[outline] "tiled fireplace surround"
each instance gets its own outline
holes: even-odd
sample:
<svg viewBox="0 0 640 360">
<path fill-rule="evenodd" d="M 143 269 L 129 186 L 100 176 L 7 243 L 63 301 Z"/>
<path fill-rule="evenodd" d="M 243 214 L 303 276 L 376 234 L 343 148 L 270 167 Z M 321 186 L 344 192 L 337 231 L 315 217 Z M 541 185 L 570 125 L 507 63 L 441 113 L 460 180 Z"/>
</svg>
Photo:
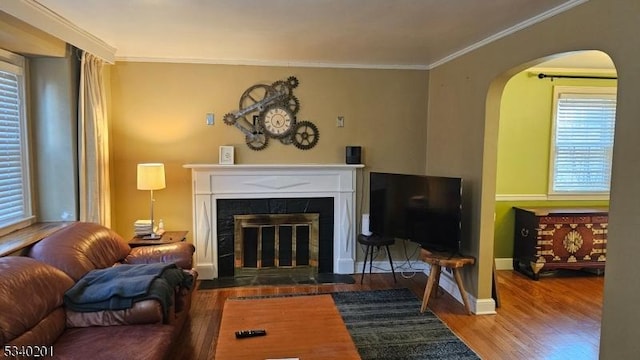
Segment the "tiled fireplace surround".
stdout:
<svg viewBox="0 0 640 360">
<path fill-rule="evenodd" d="M 356 170 L 364 165 L 323 164 L 237 165 L 188 164 L 183 166 L 192 170 L 193 223 L 196 267 L 202 279 L 210 279 L 233 275 L 233 235 L 229 235 L 229 225 L 234 215 L 250 213 L 320 213 L 320 256 L 319 271 L 340 274 L 354 274 L 356 237 Z"/>
</svg>

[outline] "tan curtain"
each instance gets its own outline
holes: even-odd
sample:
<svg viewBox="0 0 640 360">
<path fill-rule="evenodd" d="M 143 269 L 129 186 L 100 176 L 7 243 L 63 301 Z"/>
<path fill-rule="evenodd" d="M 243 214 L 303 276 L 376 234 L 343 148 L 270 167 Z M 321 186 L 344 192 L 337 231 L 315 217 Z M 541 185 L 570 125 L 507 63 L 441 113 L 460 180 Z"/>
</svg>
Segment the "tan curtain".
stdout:
<svg viewBox="0 0 640 360">
<path fill-rule="evenodd" d="M 83 52 L 81 63 L 81 70 L 79 100 L 78 143 L 80 207 L 80 220 L 98 223 L 108 227 L 111 227 L 111 215 L 109 169 L 109 137 L 105 90 L 103 79 L 103 71 L 104 61 L 91 54 Z"/>
</svg>

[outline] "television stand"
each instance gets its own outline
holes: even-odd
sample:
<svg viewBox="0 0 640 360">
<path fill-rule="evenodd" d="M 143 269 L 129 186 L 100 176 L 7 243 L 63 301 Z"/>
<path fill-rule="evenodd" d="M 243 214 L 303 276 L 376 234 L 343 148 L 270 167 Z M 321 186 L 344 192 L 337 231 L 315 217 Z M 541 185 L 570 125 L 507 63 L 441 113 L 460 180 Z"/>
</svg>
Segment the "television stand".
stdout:
<svg viewBox="0 0 640 360">
<path fill-rule="evenodd" d="M 420 312 L 424 312 L 430 297 L 431 292 L 435 284 L 436 293 L 434 294 L 437 295 L 439 284 L 439 280 L 441 273 L 441 266 L 452 270 L 462 298 L 467 314 L 471 314 L 470 308 L 466 291 L 465 291 L 460 270 L 462 268 L 466 265 L 471 265 L 475 263 L 475 259 L 471 257 L 459 255 L 453 255 L 447 252 L 432 252 L 425 249 L 421 249 L 420 254 L 420 259 L 430 265 L 430 272 L 424 294 Z"/>
</svg>

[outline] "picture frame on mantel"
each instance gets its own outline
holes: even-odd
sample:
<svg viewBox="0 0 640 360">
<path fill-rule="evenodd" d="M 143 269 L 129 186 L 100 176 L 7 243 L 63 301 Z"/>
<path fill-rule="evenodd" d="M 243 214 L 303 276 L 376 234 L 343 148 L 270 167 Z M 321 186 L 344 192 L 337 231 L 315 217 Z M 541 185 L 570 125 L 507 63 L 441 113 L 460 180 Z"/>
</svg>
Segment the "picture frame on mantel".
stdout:
<svg viewBox="0 0 640 360">
<path fill-rule="evenodd" d="M 219 149 L 219 164 L 227 165 L 231 165 L 234 164 L 234 147 L 232 146 L 220 146 Z"/>
</svg>

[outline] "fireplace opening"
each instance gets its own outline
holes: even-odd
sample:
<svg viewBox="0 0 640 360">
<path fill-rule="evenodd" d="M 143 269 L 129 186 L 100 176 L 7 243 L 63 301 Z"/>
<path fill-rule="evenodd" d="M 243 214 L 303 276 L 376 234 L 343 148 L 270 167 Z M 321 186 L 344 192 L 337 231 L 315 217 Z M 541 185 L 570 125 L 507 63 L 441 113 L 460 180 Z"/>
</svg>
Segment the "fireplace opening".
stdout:
<svg viewBox="0 0 640 360">
<path fill-rule="evenodd" d="M 234 260 L 236 276 L 259 275 L 305 275 L 313 277 L 318 271 L 318 248 L 319 214 L 254 214 L 250 215 L 234 215 L 234 222 L 235 228 L 234 235 L 235 241 Z"/>
<path fill-rule="evenodd" d="M 218 277 L 230 277 L 239 276 L 243 271 L 238 272 L 236 254 L 236 245 L 241 237 L 236 235 L 236 216 L 253 215 L 305 215 L 314 214 L 318 215 L 317 236 L 317 260 L 316 265 L 318 274 L 328 274 L 333 272 L 334 242 L 334 199 L 330 197 L 314 197 L 310 198 L 260 198 L 238 199 L 217 199 L 216 203 L 218 263 Z M 289 240 L 285 240 L 295 229 L 297 239 L 306 237 L 307 227 L 303 226 L 294 227 L 290 224 L 284 224 L 279 227 L 278 235 L 280 239 L 279 249 L 283 252 L 289 247 Z M 274 252 L 275 226 L 263 226 L 261 233 L 263 240 L 263 252 Z M 259 234 L 257 225 L 245 228 L 243 236 L 255 239 L 250 241 L 255 242 L 255 254 L 247 253 L 243 261 L 257 263 L 257 241 Z M 300 265 L 307 260 L 299 256 L 307 251 L 299 247 L 296 250 L 296 265 Z M 284 256 L 279 259 L 281 268 L 293 261 Z M 267 266 L 271 264 L 262 262 L 263 270 L 267 270 Z M 303 241 L 299 246 L 305 246 Z"/>
</svg>

